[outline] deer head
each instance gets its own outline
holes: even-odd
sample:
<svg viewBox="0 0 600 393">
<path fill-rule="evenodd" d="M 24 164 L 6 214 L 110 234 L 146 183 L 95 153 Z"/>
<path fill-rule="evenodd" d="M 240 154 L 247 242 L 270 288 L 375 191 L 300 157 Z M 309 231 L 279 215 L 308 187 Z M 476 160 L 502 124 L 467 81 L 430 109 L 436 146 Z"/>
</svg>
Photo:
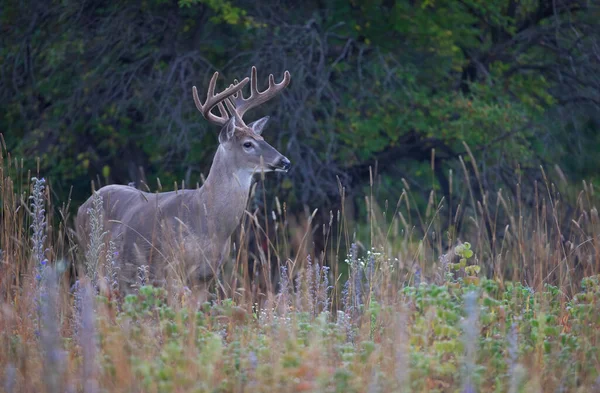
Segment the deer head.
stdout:
<svg viewBox="0 0 600 393">
<path fill-rule="evenodd" d="M 212 77 L 208 87 L 206 100 L 203 105 L 198 96 L 197 89 L 193 85 L 193 96 L 197 108 L 208 121 L 214 124 L 222 126 L 219 136 L 219 159 L 225 160 L 240 171 L 252 174 L 259 172 L 280 171 L 287 172 L 291 165 L 290 161 L 264 140 L 261 135 L 269 119 L 267 116 L 249 124 L 244 123 L 243 116 L 248 110 L 264 103 L 274 97 L 290 83 L 290 72 L 285 71 L 283 79 L 280 83 L 275 83 L 273 75 L 269 74 L 269 87 L 263 92 L 258 92 L 256 67 L 252 67 L 251 78 L 246 78 L 239 82 L 237 80 L 224 91 L 215 95 L 214 91 L 218 77 L 217 71 Z M 250 81 L 250 96 L 246 99 L 241 90 Z M 216 106 L 221 114 L 216 116 L 212 111 Z"/>
</svg>

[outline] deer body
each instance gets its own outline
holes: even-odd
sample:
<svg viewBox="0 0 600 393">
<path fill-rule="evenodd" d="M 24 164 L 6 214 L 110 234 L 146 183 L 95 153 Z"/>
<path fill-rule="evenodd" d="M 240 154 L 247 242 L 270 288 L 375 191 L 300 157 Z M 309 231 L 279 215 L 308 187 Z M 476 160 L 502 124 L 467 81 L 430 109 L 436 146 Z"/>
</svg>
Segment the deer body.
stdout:
<svg viewBox="0 0 600 393">
<path fill-rule="evenodd" d="M 189 286 L 203 285 L 215 276 L 229 248 L 229 240 L 245 212 L 253 177 L 257 172 L 286 171 L 290 165 L 289 160 L 266 142 L 260 135 L 269 118 L 263 118 L 246 126 L 241 117 L 246 110 L 265 101 L 269 92 L 271 97 L 289 83 L 289 76 L 287 72 L 283 82 L 275 85 L 271 74 L 269 90 L 259 94 L 256 88 L 256 71 L 253 66 L 251 98 L 245 99 L 240 91 L 247 79 L 230 87 L 225 91 L 215 96 L 214 89 L 217 73 L 212 79 L 205 105 L 200 104 L 194 87 L 194 98 L 199 109 L 209 121 L 223 126 L 219 136 L 219 145 L 205 183 L 198 189 L 156 193 L 145 193 L 130 186 L 112 185 L 102 187 L 98 192 L 103 198 L 105 228 L 111 240 L 118 246 L 121 287 L 125 290 L 135 283 L 139 266 L 148 266 L 153 281 L 163 282 L 172 274 L 181 279 Z M 76 220 L 76 227 L 81 245 L 88 247 L 90 227 L 88 210 L 92 207 L 93 198 L 89 198 L 79 209 Z M 209 111 L 216 106 L 220 109 L 221 117 L 216 116 Z M 231 114 L 230 118 L 222 105 L 223 99 Z M 232 95 L 237 101 L 229 100 Z"/>
</svg>

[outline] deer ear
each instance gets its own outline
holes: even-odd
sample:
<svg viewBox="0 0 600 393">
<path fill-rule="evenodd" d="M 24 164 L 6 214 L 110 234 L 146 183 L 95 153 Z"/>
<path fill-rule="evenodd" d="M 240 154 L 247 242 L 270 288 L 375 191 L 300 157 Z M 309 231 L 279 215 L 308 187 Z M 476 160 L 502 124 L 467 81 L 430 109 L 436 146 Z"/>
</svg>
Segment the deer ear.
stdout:
<svg viewBox="0 0 600 393">
<path fill-rule="evenodd" d="M 269 119 L 269 115 L 251 123 L 249 126 L 253 131 L 253 132 L 258 135 L 262 135 L 261 134 Z"/>
<path fill-rule="evenodd" d="M 231 138 L 232 138 L 235 132 L 236 127 L 235 122 L 235 117 L 231 117 L 221 130 L 219 136 L 219 143 L 222 144 L 226 142 Z"/>
</svg>

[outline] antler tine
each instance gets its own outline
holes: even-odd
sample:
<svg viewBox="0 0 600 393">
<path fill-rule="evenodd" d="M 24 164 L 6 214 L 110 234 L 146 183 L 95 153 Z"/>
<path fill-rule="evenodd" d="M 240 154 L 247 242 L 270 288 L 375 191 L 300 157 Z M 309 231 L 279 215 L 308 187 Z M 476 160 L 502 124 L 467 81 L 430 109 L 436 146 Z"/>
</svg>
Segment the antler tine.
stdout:
<svg viewBox="0 0 600 393">
<path fill-rule="evenodd" d="M 257 84 L 257 79 L 258 81 L 257 74 L 257 68 L 254 66 L 252 66 L 251 71 L 251 85 L 250 83 L 251 91 L 251 96 L 253 96 L 255 94 L 259 94 Z"/>
<path fill-rule="evenodd" d="M 229 115 L 221 101 L 217 105 L 222 118 L 223 118 L 226 120 L 230 119 L 229 118 Z M 229 98 L 225 99 L 228 100 L 228 99 Z"/>
<path fill-rule="evenodd" d="M 243 94 L 240 89 L 239 93 L 233 96 L 235 104 L 235 112 L 240 119 L 242 118 L 245 113 L 250 109 L 259 106 L 272 98 L 289 85 L 291 78 L 290 74 L 286 69 L 283 79 L 280 83 L 275 83 L 274 77 L 271 73 L 269 76 L 269 87 L 263 92 L 258 92 L 257 81 L 257 69 L 253 66 L 251 71 L 250 84 L 250 88 L 251 92 L 249 98 L 244 98 Z"/>
<path fill-rule="evenodd" d="M 223 91 L 215 95 L 216 84 L 218 77 L 218 72 L 215 72 L 209 83 L 206 100 L 204 104 L 202 104 L 199 98 L 196 86 L 193 86 L 193 96 L 196 107 L 208 121 L 218 125 L 223 125 L 228 121 L 229 117 L 222 102 L 231 96 L 238 93 L 248 82 L 249 78 L 244 78 L 241 82 L 233 84 Z M 221 116 L 214 115 L 211 111 L 217 105 Z"/>
<path fill-rule="evenodd" d="M 236 99 L 241 95 L 243 96 L 243 90 L 240 90 L 230 96 L 233 98 Z M 234 84 L 237 85 L 239 83 L 237 79 L 234 79 Z"/>
<path fill-rule="evenodd" d="M 236 123 L 240 125 L 245 125 L 245 123 L 237 111 L 235 106 L 231 100 L 231 98 L 226 98 L 225 103 L 231 114 L 232 113 L 236 120 Z M 239 94 L 241 95 L 241 91 Z"/>
</svg>

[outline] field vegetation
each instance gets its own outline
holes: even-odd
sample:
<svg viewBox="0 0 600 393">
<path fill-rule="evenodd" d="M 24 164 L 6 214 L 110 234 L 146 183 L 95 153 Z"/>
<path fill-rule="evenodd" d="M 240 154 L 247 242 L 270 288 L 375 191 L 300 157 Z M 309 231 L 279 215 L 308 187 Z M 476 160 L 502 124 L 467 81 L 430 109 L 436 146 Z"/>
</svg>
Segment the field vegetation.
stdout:
<svg viewBox="0 0 600 393">
<path fill-rule="evenodd" d="M 232 262 L 215 284 L 213 299 L 199 305 L 193 292 L 175 283 L 162 287 L 150 286 L 141 268 L 137 290 L 124 297 L 115 286 L 121 260 L 103 231 L 101 203 L 90 210 L 93 238 L 88 250 L 79 248 L 73 238 L 68 205 L 53 200 L 51 182 L 21 165 L 22 161 L 3 150 L 0 169 L 2 269 L 0 285 L 0 367 L 4 392 L 260 392 L 269 391 L 292 392 L 500 392 L 595 391 L 599 387 L 600 293 L 600 227 L 594 187 L 584 182 L 581 193 L 562 196 L 559 184 L 536 184 L 533 208 L 523 208 L 523 201 L 506 198 L 497 190 L 499 202 L 491 207 L 485 199 L 473 200 L 471 187 L 481 186 L 464 181 L 450 201 L 437 197 L 433 191 L 426 209 L 413 216 L 411 189 L 407 188 L 393 204 L 366 196 L 368 215 L 359 223 L 344 219 L 345 211 L 331 212 L 331 221 L 321 229 L 289 227 L 283 210 L 273 211 L 277 224 L 268 240 L 280 273 L 276 282 L 271 282 L 267 257 L 262 254 L 255 274 L 267 281 L 269 291 L 258 288 L 259 277 L 248 277 L 246 253 L 232 253 Z M 285 257 L 284 239 L 307 230 L 325 238 L 326 252 L 299 260 Z M 451 216 L 460 232 L 438 231 L 442 216 Z M 490 238 L 485 229 L 490 227 L 500 236 Z M 510 223 L 497 229 L 500 219 Z"/>
</svg>

